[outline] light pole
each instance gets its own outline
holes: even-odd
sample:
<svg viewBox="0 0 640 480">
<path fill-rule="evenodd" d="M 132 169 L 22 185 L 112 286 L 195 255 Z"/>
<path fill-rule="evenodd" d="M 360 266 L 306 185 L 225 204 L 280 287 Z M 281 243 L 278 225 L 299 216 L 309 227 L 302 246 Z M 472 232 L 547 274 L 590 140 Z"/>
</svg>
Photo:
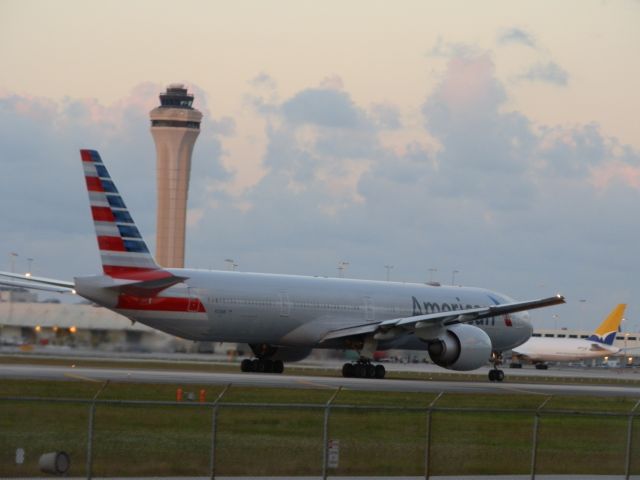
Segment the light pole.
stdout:
<svg viewBox="0 0 640 480">
<path fill-rule="evenodd" d="M 392 265 L 385 265 L 386 273 L 386 280 L 387 282 L 390 281 L 390 270 L 394 268 L 394 266 Z"/>
<path fill-rule="evenodd" d="M 455 285 L 455 277 L 457 273 L 459 273 L 461 272 L 457 270 L 453 270 L 452 272 L 452 276 L 451 285 Z"/>
<path fill-rule="evenodd" d="M 27 258 L 28 265 L 27 276 L 31 276 L 32 274 L 32 264 L 34 260 L 34 258 Z"/>
<path fill-rule="evenodd" d="M 18 253 L 14 252 L 12 252 L 9 254 L 10 260 L 10 269 L 11 273 L 15 273 L 15 260 L 18 256 Z"/>
<path fill-rule="evenodd" d="M 430 268 L 428 269 L 429 273 L 429 282 L 433 282 L 433 273 L 438 271 L 438 269 L 436 268 Z"/>
<path fill-rule="evenodd" d="M 340 261 L 337 268 L 339 273 L 339 278 L 343 278 L 344 276 L 344 271 L 349 264 L 349 262 L 344 261 Z"/>
<path fill-rule="evenodd" d="M 584 308 L 587 301 L 586 299 L 579 299 L 580 306 L 581 306 L 580 310 L 581 312 L 579 320 L 579 329 L 582 335 L 583 325 L 583 318 L 585 314 L 585 308 Z"/>
</svg>

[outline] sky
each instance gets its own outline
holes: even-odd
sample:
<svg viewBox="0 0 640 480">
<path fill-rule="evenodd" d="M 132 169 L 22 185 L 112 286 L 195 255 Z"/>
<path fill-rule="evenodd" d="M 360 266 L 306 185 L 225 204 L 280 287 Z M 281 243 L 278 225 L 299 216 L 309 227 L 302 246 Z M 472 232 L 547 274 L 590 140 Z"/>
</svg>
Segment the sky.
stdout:
<svg viewBox="0 0 640 480">
<path fill-rule="evenodd" d="M 205 114 L 194 151 L 188 212 L 186 264 L 190 267 L 224 269 L 230 257 L 242 271 L 337 276 L 339 262 L 348 262 L 345 277 L 384 280 L 388 270 L 392 281 L 451 283 L 454 270 L 456 284 L 487 287 L 521 300 L 563 293 L 568 305 L 532 312 L 536 328 L 594 328 L 616 303 L 629 303 L 624 330 L 640 330 L 639 225 L 633 213 L 640 200 L 640 61 L 640 1 L 333 1 L 70 1 L 0 0 L 0 269 L 26 271 L 31 257 L 34 274 L 65 279 L 99 272 L 100 264 L 77 150 L 98 148 L 149 246 L 155 248 L 155 152 L 148 115 L 168 83 L 183 82 L 195 95 L 194 106 Z"/>
</svg>

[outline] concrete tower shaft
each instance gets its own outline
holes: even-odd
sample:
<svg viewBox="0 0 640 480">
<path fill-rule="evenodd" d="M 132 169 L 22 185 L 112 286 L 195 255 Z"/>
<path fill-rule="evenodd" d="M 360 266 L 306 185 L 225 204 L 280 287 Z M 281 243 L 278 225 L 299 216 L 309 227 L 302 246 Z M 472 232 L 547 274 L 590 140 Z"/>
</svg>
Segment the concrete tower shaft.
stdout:
<svg viewBox="0 0 640 480">
<path fill-rule="evenodd" d="M 183 85 L 171 84 L 160 97 L 161 105 L 150 112 L 151 132 L 155 142 L 157 157 L 157 233 L 156 260 L 162 267 L 184 268 L 184 259 L 186 212 L 191 164 L 191 156 L 195 142 L 199 134 L 202 113 L 192 107 L 193 95 L 188 94 Z"/>
</svg>

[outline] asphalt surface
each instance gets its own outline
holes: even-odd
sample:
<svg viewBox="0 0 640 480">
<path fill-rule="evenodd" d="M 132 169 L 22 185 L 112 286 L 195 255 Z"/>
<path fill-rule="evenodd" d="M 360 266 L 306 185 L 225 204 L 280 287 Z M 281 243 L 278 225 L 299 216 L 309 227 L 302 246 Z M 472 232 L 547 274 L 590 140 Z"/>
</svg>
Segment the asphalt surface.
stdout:
<svg viewBox="0 0 640 480">
<path fill-rule="evenodd" d="M 115 382 L 190 384 L 205 385 L 222 385 L 231 384 L 239 386 L 290 388 L 344 389 L 370 391 L 444 393 L 485 393 L 508 394 L 517 393 L 547 395 L 585 395 L 611 397 L 640 397 L 640 387 L 636 386 L 594 384 L 578 385 L 557 383 L 553 384 L 534 383 L 492 383 L 480 376 L 478 381 L 405 380 L 397 379 L 365 379 L 279 374 L 229 373 L 195 372 L 155 369 L 107 368 L 94 368 L 66 366 L 20 365 L 0 364 L 0 379 L 22 379 L 102 382 L 108 380 Z"/>
</svg>

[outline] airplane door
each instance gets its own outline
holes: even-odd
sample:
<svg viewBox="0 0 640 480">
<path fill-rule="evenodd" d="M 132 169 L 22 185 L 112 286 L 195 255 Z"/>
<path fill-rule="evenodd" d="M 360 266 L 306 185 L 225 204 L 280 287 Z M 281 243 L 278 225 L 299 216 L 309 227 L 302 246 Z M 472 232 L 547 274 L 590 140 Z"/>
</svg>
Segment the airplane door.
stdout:
<svg viewBox="0 0 640 480">
<path fill-rule="evenodd" d="M 196 289 L 190 287 L 189 286 L 187 290 L 188 292 L 188 298 L 187 311 L 190 312 L 197 312 L 198 310 L 199 300 L 197 295 L 196 294 Z"/>
<path fill-rule="evenodd" d="M 288 293 L 283 291 L 279 293 L 280 307 L 280 316 L 283 317 L 288 317 L 290 314 L 291 304 L 290 302 Z"/>
<path fill-rule="evenodd" d="M 364 305 L 365 321 L 370 322 L 375 320 L 375 313 L 373 301 L 372 297 L 368 296 L 364 296 L 366 297 L 363 297 Z"/>
</svg>

